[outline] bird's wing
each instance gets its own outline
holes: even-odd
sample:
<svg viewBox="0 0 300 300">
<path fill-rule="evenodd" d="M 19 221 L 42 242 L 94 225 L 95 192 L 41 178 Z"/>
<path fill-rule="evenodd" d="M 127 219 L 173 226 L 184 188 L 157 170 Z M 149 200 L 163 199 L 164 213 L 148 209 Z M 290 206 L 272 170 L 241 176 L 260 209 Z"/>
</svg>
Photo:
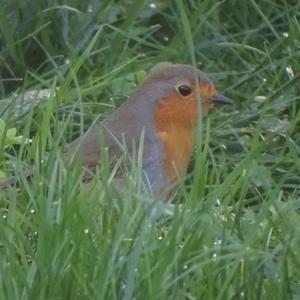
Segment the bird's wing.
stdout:
<svg viewBox="0 0 300 300">
<path fill-rule="evenodd" d="M 82 136 L 78 138 L 66 146 L 64 156 L 65 160 L 69 163 L 78 163 L 89 170 L 93 172 L 96 168 L 101 162 L 101 156 L 103 155 L 103 151 L 107 150 L 109 154 L 109 159 L 111 160 L 119 157 L 122 153 L 121 146 L 118 141 L 116 137 L 115 138 L 111 132 L 100 123 L 95 125 L 91 128 Z"/>
</svg>

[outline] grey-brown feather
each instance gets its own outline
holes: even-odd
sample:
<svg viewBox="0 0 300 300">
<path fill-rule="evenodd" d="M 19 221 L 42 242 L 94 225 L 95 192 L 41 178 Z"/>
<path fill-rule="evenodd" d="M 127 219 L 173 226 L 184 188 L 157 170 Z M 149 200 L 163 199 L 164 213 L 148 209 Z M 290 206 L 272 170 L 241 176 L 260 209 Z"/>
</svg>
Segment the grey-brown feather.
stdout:
<svg viewBox="0 0 300 300">
<path fill-rule="evenodd" d="M 67 146 L 67 156 L 79 159 L 82 165 L 92 171 L 95 169 L 100 162 L 100 157 L 101 147 L 107 147 L 110 158 L 119 158 L 122 154 L 122 142 L 124 140 L 128 151 L 132 152 L 134 148 L 138 149 L 142 132 L 144 131 L 144 139 L 143 168 L 154 192 L 161 189 L 165 183 L 166 177 L 163 170 L 162 161 L 163 157 L 162 152 L 162 145 L 158 142 L 153 123 L 155 104 L 165 95 L 173 91 L 175 86 L 183 81 L 187 81 L 193 82 L 202 80 L 210 83 L 210 79 L 203 73 L 187 65 L 171 64 L 154 69 L 145 80 L 118 109 L 100 123 L 94 125 L 84 136 L 77 139 Z"/>
</svg>

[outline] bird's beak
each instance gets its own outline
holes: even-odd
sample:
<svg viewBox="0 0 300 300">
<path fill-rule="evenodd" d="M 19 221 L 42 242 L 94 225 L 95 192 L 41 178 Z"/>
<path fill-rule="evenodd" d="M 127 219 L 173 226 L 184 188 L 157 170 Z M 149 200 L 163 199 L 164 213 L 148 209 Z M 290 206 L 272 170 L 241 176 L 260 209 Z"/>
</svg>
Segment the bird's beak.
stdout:
<svg viewBox="0 0 300 300">
<path fill-rule="evenodd" d="M 211 97 L 211 102 L 212 100 L 213 104 L 233 104 L 233 101 L 225 96 L 224 96 L 221 94 L 217 94 Z"/>
</svg>

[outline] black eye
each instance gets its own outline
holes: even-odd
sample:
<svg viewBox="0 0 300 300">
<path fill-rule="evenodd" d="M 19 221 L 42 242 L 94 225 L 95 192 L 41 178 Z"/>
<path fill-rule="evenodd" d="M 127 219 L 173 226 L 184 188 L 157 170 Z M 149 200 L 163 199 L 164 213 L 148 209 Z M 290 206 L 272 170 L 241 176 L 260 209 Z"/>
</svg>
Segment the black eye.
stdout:
<svg viewBox="0 0 300 300">
<path fill-rule="evenodd" d="M 179 93 L 183 96 L 185 97 L 191 94 L 191 90 L 192 91 L 190 87 L 185 85 L 180 85 L 178 88 Z"/>
</svg>

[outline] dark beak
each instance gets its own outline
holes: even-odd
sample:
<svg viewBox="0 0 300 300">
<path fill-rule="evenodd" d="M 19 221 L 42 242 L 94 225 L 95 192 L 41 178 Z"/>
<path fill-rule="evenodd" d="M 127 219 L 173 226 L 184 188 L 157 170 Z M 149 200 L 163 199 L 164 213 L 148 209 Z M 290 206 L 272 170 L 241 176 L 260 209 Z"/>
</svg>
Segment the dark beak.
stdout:
<svg viewBox="0 0 300 300">
<path fill-rule="evenodd" d="M 233 104 L 233 101 L 230 99 L 226 97 L 221 94 L 217 94 L 213 96 L 212 95 L 211 99 L 214 104 Z"/>
</svg>

